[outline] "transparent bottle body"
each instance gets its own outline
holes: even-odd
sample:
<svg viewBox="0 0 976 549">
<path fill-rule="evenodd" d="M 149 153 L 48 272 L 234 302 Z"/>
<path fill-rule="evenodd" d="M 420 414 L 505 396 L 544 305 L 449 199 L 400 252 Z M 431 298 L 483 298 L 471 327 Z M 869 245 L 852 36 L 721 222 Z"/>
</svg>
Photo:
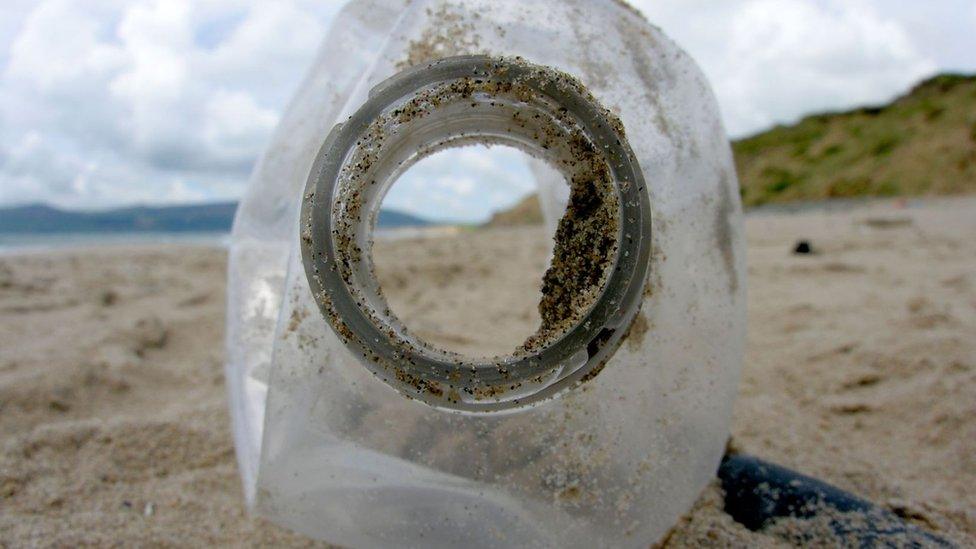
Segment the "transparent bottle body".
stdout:
<svg viewBox="0 0 976 549">
<path fill-rule="evenodd" d="M 348 546 L 646 546 L 666 534 L 713 476 L 726 442 L 743 350 L 745 286 L 740 204 L 731 153 L 712 94 L 696 65 L 657 29 L 617 2 L 413 1 L 364 0 L 351 2 L 338 16 L 314 66 L 286 112 L 266 154 L 256 168 L 235 224 L 230 253 L 227 374 L 239 461 L 247 500 L 262 515 L 313 537 Z M 318 313 L 298 251 L 298 209 L 315 155 L 333 126 L 353 114 L 378 84 L 412 64 L 464 53 L 519 57 L 575 75 L 622 122 L 645 179 L 650 200 L 653 250 L 641 309 L 629 334 L 598 375 L 579 387 L 532 406 L 493 413 L 458 413 L 406 398 L 371 374 Z M 548 227 L 554 231 L 569 191 L 551 170 L 537 169 L 539 193 Z"/>
</svg>

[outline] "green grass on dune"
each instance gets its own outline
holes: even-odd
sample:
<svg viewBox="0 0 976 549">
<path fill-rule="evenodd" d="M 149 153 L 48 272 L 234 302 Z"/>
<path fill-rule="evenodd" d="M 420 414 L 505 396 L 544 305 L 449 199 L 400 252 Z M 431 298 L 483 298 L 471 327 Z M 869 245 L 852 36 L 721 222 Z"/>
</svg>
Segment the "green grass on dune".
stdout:
<svg viewBox="0 0 976 549">
<path fill-rule="evenodd" d="M 781 126 L 732 143 L 745 205 L 841 197 L 954 194 L 976 191 L 976 76 L 941 75 L 920 83 L 906 95 L 885 106 L 809 116 L 790 126 Z"/>
</svg>

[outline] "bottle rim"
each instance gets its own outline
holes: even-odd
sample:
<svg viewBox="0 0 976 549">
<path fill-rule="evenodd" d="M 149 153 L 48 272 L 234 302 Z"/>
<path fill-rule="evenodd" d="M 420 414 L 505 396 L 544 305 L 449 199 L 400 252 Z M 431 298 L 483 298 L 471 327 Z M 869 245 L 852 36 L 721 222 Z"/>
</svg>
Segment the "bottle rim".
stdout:
<svg viewBox="0 0 976 549">
<path fill-rule="evenodd" d="M 299 238 L 304 268 L 314 300 L 340 341 L 376 376 L 403 394 L 439 408 L 468 412 L 498 412 L 537 403 L 595 377 L 615 351 L 639 310 L 650 265 L 651 237 L 651 207 L 642 172 L 619 121 L 572 76 L 522 59 L 476 55 L 447 58 L 406 69 L 373 87 L 366 102 L 346 121 L 335 126 L 324 141 L 310 171 L 301 205 Z M 573 325 L 538 347 L 487 360 L 477 360 L 436 348 L 415 337 L 390 312 L 372 268 L 371 239 L 383 194 L 402 172 L 418 160 L 445 148 L 473 143 L 508 144 L 565 169 L 566 148 L 558 137 L 576 131 L 583 133 L 606 164 L 616 203 L 615 251 L 599 294 Z M 437 90 L 467 89 L 474 81 L 479 83 L 470 99 L 471 107 L 435 94 Z M 521 111 L 545 126 L 516 127 L 512 122 Z M 425 93 L 429 109 L 418 113 L 404 107 Z"/>
</svg>

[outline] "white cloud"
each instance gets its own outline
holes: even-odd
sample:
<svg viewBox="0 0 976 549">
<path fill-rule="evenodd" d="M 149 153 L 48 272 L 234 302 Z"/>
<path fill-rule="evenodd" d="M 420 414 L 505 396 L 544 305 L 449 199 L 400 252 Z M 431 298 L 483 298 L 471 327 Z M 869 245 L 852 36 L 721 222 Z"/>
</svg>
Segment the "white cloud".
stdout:
<svg viewBox="0 0 976 549">
<path fill-rule="evenodd" d="M 504 146 L 470 146 L 442 151 L 423 159 L 409 169 L 397 180 L 384 199 L 384 206 L 422 214 L 434 219 L 449 221 L 486 221 L 494 211 L 512 205 L 523 196 L 534 190 L 534 181 L 528 166 L 528 156 L 515 148 Z"/>
<path fill-rule="evenodd" d="M 39 3 L 26 17 L 10 44 L 0 78 L 0 150 L 13 150 L 28 134 L 40 136 L 41 153 L 11 157 L 0 168 L 0 201 L 9 203 L 42 200 L 66 206 L 104 206 L 138 200 L 161 202 L 238 197 L 251 166 L 272 132 L 282 106 L 297 85 L 324 34 L 323 15 L 335 9 L 297 1 L 247 3 L 230 0 L 166 0 L 126 3 L 111 1 L 49 0 Z"/>
<path fill-rule="evenodd" d="M 100 25 L 92 15 L 77 9 L 68 2 L 55 1 L 42 4 L 32 12 L 11 48 L 5 79 L 31 86 L 37 91 L 46 94 L 56 93 L 83 80 L 114 69 L 120 66 L 123 60 L 115 48 L 99 43 Z"/>
<path fill-rule="evenodd" d="M 209 99 L 206 105 L 203 129 L 205 142 L 209 145 L 211 150 L 233 161 L 247 162 L 252 156 L 254 151 L 262 147 L 267 137 L 277 124 L 278 116 L 275 111 L 259 106 L 252 95 L 239 91 L 232 91 L 217 89 Z"/>
<path fill-rule="evenodd" d="M 867 2 L 859 0 L 751 0 L 739 2 L 640 2 L 646 13 L 692 55 L 702 66 L 716 91 L 730 134 L 740 135 L 757 131 L 777 122 L 790 121 L 805 113 L 887 100 L 937 69 L 935 61 L 924 55 L 901 24 Z"/>
</svg>

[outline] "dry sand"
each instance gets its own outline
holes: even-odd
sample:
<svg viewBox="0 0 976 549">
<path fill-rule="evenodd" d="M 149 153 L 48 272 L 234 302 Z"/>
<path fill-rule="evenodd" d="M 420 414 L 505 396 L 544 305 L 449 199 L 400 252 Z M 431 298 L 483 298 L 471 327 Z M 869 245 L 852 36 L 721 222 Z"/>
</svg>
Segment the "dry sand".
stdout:
<svg viewBox="0 0 976 549">
<path fill-rule="evenodd" d="M 0 545 L 136 544 L 167 545 L 304 545 L 302 538 L 246 516 L 235 468 L 222 377 L 225 253 L 205 248 L 112 248 L 0 257 Z M 891 202 L 841 211 L 751 215 L 747 221 L 750 284 L 749 345 L 733 429 L 734 444 L 740 449 L 826 480 L 876 502 L 963 545 L 976 545 L 976 220 L 976 200 L 967 197 L 897 210 Z M 539 319 L 534 309 L 548 245 L 538 228 L 461 232 L 458 236 L 379 243 L 379 271 L 395 311 L 422 336 L 445 346 L 479 355 L 512 348 L 534 329 Z M 775 537 L 745 531 L 721 511 L 721 495 L 712 487 L 668 546 L 751 546 L 783 543 Z M 820 254 L 800 257 L 789 252 L 797 238 L 809 238 Z"/>
</svg>

